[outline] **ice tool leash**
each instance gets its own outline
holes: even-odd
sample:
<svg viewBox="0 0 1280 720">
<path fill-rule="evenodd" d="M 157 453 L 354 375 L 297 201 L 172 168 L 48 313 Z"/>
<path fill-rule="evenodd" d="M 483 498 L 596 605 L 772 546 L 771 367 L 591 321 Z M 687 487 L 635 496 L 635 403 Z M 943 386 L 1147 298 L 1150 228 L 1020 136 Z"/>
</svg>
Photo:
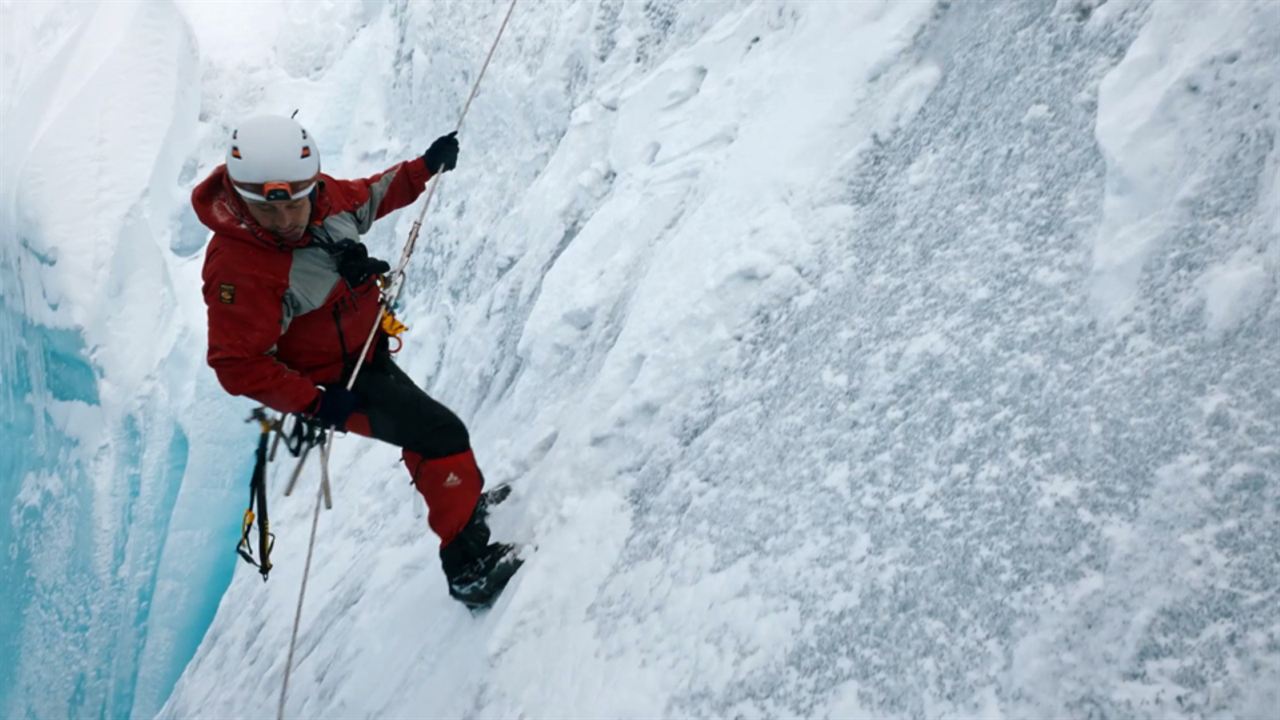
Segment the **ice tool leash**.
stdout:
<svg viewBox="0 0 1280 720">
<path fill-rule="evenodd" d="M 265 583 L 273 566 L 269 558 L 274 545 L 275 536 L 270 530 L 266 483 L 269 464 L 274 461 L 282 440 L 289 453 L 300 460 L 285 489 L 285 497 L 291 494 L 299 478 L 303 463 L 311 449 L 327 442 L 328 432 L 317 424 L 295 415 L 292 430 L 286 431 L 283 426 L 288 416 L 283 415 L 275 419 L 268 418 L 266 407 L 257 407 L 246 421 L 259 423 L 261 430 L 255 450 L 255 462 L 250 481 L 248 506 L 243 515 L 242 534 L 236 549 L 241 558 L 258 569 Z M 327 507 L 332 508 L 332 499 L 326 482 L 321 488 Z M 252 531 L 256 523 L 258 531 L 258 550 L 255 558 Z M 268 440 L 274 435 L 269 451 Z"/>
<path fill-rule="evenodd" d="M 243 517 L 242 535 L 236 549 L 239 555 L 248 563 L 258 568 L 265 583 L 271 569 L 270 554 L 274 544 L 274 536 L 270 531 L 266 489 L 266 474 L 268 462 L 267 442 L 275 426 L 268 418 L 264 409 L 259 406 L 245 422 L 259 422 L 261 429 L 255 453 L 255 464 L 251 478 L 249 502 Z M 251 532 L 256 519 L 259 533 L 259 558 L 254 558 Z"/>
<path fill-rule="evenodd" d="M 379 329 L 389 327 L 400 332 L 387 333 L 397 337 L 404 328 L 390 312 L 403 288 L 406 267 L 415 248 L 421 225 L 441 180 L 439 172 L 432 176 L 422 208 L 411 229 L 399 262 L 391 276 L 390 287 L 385 288 L 378 315 L 361 350 L 346 386 L 348 390 L 352 390 Z M 332 443 L 321 443 L 321 485 L 317 492 L 308 547 L 278 705 L 277 720 L 283 720 L 304 600 L 314 549 L 321 502 L 329 496 L 329 459 Z M 460 131 L 473 101 L 516 6 L 517 0 L 511 2 L 460 115 L 455 131 Z M 301 471 L 301 464 L 295 475 Z"/>
</svg>

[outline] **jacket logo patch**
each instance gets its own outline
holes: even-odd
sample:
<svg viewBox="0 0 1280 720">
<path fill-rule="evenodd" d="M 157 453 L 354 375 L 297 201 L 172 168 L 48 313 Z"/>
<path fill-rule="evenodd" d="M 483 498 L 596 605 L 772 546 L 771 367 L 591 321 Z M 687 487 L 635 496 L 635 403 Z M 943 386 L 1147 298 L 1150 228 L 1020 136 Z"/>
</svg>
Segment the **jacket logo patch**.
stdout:
<svg viewBox="0 0 1280 720">
<path fill-rule="evenodd" d="M 235 296 L 236 289 L 234 285 L 230 284 L 220 284 L 219 289 L 219 299 L 224 304 L 234 304 Z"/>
</svg>

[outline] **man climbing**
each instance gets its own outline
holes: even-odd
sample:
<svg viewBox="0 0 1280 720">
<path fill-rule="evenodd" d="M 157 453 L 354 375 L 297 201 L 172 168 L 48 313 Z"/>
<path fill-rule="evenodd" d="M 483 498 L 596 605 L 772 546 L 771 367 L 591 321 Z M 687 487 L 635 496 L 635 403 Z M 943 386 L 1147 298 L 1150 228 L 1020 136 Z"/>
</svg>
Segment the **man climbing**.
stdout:
<svg viewBox="0 0 1280 720">
<path fill-rule="evenodd" d="M 483 483 L 464 424 L 450 410 L 430 397 L 392 362 L 384 334 L 372 346 L 352 391 L 345 387 L 379 311 L 380 289 L 376 279 L 391 268 L 369 255 L 359 238 L 376 220 L 415 201 L 434 174 L 455 169 L 459 148 L 455 133 L 436 139 L 422 157 L 406 161 L 365 180 L 338 180 L 320 172 L 319 151 L 312 137 L 291 118 L 264 116 L 245 121 L 231 135 L 225 163 L 194 189 L 191 201 L 200 220 L 213 231 L 203 267 L 203 296 L 208 309 L 209 361 L 224 389 L 285 413 L 299 413 L 327 427 L 350 431 L 400 446 L 413 483 L 428 505 L 428 525 L 441 538 L 440 555 L 450 594 L 471 608 L 489 605 L 521 564 L 510 545 L 491 543 L 481 495 Z"/>
</svg>

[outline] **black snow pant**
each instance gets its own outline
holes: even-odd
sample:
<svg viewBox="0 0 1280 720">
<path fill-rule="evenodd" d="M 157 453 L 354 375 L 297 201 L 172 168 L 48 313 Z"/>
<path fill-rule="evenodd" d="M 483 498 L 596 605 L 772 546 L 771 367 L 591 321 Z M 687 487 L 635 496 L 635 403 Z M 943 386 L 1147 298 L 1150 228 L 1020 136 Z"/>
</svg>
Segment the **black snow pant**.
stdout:
<svg viewBox="0 0 1280 720">
<path fill-rule="evenodd" d="M 442 547 L 453 540 L 470 519 L 483 488 L 483 480 L 471 449 L 468 431 L 456 414 L 421 390 L 392 360 L 385 341 L 380 343 L 374 357 L 361 371 L 353 388 L 361 404 L 347 422 L 346 430 L 387 442 L 400 447 L 412 481 L 427 502 L 429 526 L 440 537 Z"/>
</svg>

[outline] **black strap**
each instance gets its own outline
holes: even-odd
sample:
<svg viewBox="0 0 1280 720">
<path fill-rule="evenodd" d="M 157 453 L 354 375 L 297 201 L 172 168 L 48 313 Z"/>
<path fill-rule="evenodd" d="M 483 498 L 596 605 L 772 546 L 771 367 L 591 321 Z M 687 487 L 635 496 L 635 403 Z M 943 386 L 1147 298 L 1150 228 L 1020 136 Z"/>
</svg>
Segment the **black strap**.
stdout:
<svg viewBox="0 0 1280 720">
<path fill-rule="evenodd" d="M 332 313 L 336 328 L 340 346 L 343 362 L 343 378 L 349 377 L 355 366 L 355 359 L 353 355 L 349 355 L 344 335 L 341 324 L 341 312 L 338 304 L 335 304 Z"/>
<path fill-rule="evenodd" d="M 285 447 L 293 457 L 300 457 L 304 449 L 324 443 L 325 430 L 319 423 L 308 417 L 301 414 L 294 414 L 292 429 L 286 434 L 282 434 Z"/>
</svg>

